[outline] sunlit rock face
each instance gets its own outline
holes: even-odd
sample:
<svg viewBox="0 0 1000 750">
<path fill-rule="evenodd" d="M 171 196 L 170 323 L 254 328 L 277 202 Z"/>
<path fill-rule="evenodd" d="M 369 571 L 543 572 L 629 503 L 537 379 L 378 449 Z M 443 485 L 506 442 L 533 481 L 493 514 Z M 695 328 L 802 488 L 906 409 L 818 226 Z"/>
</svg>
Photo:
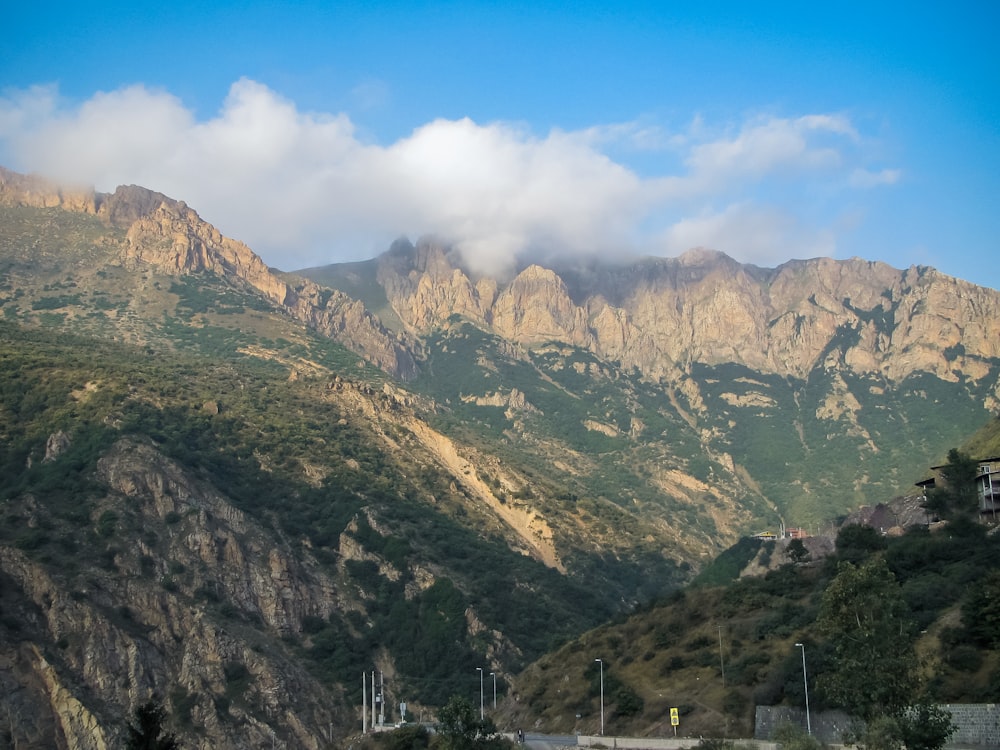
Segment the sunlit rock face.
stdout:
<svg viewBox="0 0 1000 750">
<path fill-rule="evenodd" d="M 450 317 L 457 314 L 527 348 L 553 341 L 579 346 L 652 377 L 670 376 L 694 362 L 709 364 L 738 363 L 760 372 L 802 377 L 818 367 L 844 367 L 853 372 L 877 374 L 896 382 L 919 370 L 950 381 L 962 376 L 978 380 L 989 372 L 987 361 L 1000 356 L 1000 293 L 919 266 L 899 271 L 877 261 L 820 259 L 789 262 L 771 270 L 742 265 L 721 253 L 698 249 L 674 259 L 645 259 L 627 266 L 600 266 L 566 272 L 530 264 L 508 282 L 480 278 L 475 281 L 446 249 L 428 240 L 380 257 L 378 277 L 395 312 L 409 329 L 420 334 L 446 325 Z"/>
</svg>

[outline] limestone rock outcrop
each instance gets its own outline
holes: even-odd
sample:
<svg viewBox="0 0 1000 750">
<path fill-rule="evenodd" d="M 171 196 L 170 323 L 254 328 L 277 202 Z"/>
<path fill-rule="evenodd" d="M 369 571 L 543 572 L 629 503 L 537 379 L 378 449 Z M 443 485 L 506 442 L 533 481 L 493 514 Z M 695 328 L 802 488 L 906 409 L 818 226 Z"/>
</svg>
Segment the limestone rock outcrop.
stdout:
<svg viewBox="0 0 1000 750">
<path fill-rule="evenodd" d="M 341 607 L 337 585 L 268 530 L 229 503 L 213 486 L 194 478 L 144 440 L 123 438 L 101 458 L 96 476 L 109 493 L 94 511 L 96 524 L 110 537 L 123 538 L 138 528 L 142 532 L 127 544 L 110 544 L 102 566 L 91 566 L 85 579 L 75 578 L 72 569 L 58 574 L 14 547 L 0 547 L 0 577 L 7 620 L 30 625 L 13 634 L 0 627 L 0 687 L 11 699 L 11 711 L 4 717 L 14 745 L 100 749 L 122 746 L 125 726 L 132 716 L 120 710 L 152 700 L 163 702 L 198 732 L 188 733 L 185 746 L 205 748 L 269 746 L 274 730 L 289 747 L 324 748 L 332 725 L 345 732 L 346 707 L 287 654 L 271 648 L 262 649 L 245 623 L 254 623 L 276 637 L 299 638 L 306 617 L 322 618 Z M 40 506 L 14 502 L 11 510 L 33 515 L 44 513 Z"/>
<path fill-rule="evenodd" d="M 19 206 L 38 208 L 62 208 L 75 212 L 97 214 L 98 197 L 92 188 L 79 187 L 75 188 L 68 188 L 36 175 L 23 175 L 0 167 L 0 205 Z"/>
<path fill-rule="evenodd" d="M 376 366 L 404 380 L 413 377 L 417 371 L 415 359 L 407 346 L 389 331 L 360 304 L 341 293 L 323 289 L 303 278 L 285 279 L 243 243 L 226 237 L 183 202 L 139 186 L 120 186 L 111 194 L 96 193 L 91 189 L 66 189 L 39 177 L 22 175 L 0 168 L 0 204 L 41 208 L 61 208 L 68 211 L 92 214 L 126 232 L 122 261 L 127 266 L 148 265 L 170 274 L 213 273 L 233 284 L 260 294 L 272 304 L 319 332 L 340 342 Z"/>
<path fill-rule="evenodd" d="M 841 368 L 898 381 L 918 371 L 949 381 L 963 376 L 976 381 L 991 372 L 989 362 L 1000 357 L 1000 292 L 947 276 L 924 266 L 898 270 L 877 262 L 823 258 L 789 262 L 771 270 L 745 266 L 719 252 L 697 249 L 672 259 L 645 258 L 626 266 L 602 265 L 559 271 L 530 264 L 505 285 L 491 279 L 472 280 L 457 256 L 429 239 L 413 247 L 401 242 L 378 260 L 378 277 L 394 310 L 409 330 L 419 335 L 443 326 L 456 314 L 527 349 L 552 342 L 587 348 L 599 356 L 638 369 L 648 377 L 680 381 L 691 363 L 738 363 L 763 373 L 802 378 L 818 367 Z M 993 406 L 1000 404 L 1000 394 L 995 387 Z"/>
</svg>

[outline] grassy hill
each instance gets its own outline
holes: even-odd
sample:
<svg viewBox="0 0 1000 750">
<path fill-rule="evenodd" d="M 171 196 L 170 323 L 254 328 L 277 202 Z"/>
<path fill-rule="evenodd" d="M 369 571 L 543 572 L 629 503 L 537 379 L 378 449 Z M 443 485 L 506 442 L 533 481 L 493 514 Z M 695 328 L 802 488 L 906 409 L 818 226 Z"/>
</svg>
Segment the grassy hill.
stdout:
<svg viewBox="0 0 1000 750">
<path fill-rule="evenodd" d="M 734 580 L 725 585 L 690 587 L 663 602 L 589 632 L 528 667 L 515 682 L 513 698 L 505 703 L 500 719 L 513 725 L 533 725 L 555 733 L 596 733 L 599 716 L 598 658 L 604 661 L 606 726 L 610 735 L 672 736 L 668 708 L 680 708 L 682 736 L 752 737 L 755 705 L 804 705 L 800 650 L 794 644 L 805 643 L 808 652 L 811 708 L 816 711 L 839 707 L 824 690 L 824 680 L 835 659 L 829 640 L 816 625 L 821 599 L 842 560 L 858 565 L 873 556 L 883 556 L 896 579 L 919 637 L 916 646 L 922 660 L 927 700 L 944 703 L 992 703 L 1000 699 L 1000 645 L 981 619 L 983 611 L 975 602 L 994 592 L 1000 566 L 1000 538 L 977 524 L 957 523 L 933 533 L 922 527 L 893 540 L 876 537 L 875 545 L 854 547 L 844 544 L 834 558 L 797 564 L 790 562 L 762 577 Z M 715 562 L 730 571 L 729 558 L 746 556 L 738 551 Z M 747 540 L 742 546 L 764 544 Z"/>
</svg>

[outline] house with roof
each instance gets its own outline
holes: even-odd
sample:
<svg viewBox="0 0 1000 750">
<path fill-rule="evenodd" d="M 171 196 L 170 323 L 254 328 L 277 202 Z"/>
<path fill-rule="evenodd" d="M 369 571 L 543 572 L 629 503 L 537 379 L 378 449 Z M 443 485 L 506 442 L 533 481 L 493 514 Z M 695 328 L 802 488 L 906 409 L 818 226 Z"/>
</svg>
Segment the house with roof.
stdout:
<svg viewBox="0 0 1000 750">
<path fill-rule="evenodd" d="M 1000 457 L 976 459 L 975 485 L 978 501 L 979 514 L 981 519 L 996 522 L 1000 508 Z M 931 466 L 932 475 L 916 483 L 921 490 L 925 497 L 929 490 L 947 485 L 947 479 L 944 474 L 947 465 Z"/>
</svg>

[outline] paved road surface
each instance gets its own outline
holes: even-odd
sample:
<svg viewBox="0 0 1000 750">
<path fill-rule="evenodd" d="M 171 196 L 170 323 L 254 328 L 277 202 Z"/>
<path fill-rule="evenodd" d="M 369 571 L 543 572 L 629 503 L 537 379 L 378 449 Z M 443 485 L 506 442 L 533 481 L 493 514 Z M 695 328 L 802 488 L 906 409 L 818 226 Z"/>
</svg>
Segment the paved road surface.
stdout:
<svg viewBox="0 0 1000 750">
<path fill-rule="evenodd" d="M 555 750 L 558 748 L 564 748 L 568 746 L 577 747 L 577 739 L 575 735 L 568 735 L 566 736 L 525 733 L 525 747 L 531 750 Z"/>
</svg>

